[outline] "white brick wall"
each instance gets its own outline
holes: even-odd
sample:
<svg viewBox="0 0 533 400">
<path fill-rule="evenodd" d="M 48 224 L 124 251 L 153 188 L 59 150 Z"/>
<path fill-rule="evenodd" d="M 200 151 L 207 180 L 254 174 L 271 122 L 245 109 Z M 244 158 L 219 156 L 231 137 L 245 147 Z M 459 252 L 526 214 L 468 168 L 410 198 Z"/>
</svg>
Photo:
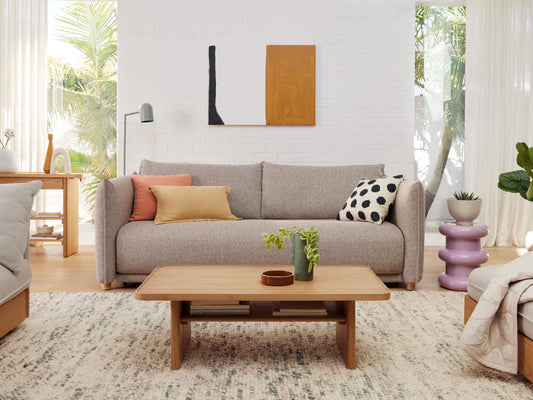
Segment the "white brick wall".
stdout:
<svg viewBox="0 0 533 400">
<path fill-rule="evenodd" d="M 164 161 L 239 163 L 266 161 L 284 163 L 327 165 L 351 163 L 384 163 L 389 174 L 403 173 L 412 178 L 414 169 L 413 152 L 414 107 L 413 92 L 414 60 L 414 0 L 150 0 L 118 0 L 119 31 L 118 36 L 119 65 L 118 86 L 119 119 L 119 149 L 122 149 L 123 114 L 136 110 L 142 102 L 153 104 L 155 123 L 139 124 L 137 116 L 128 117 L 127 172 L 136 171 L 142 158 Z M 316 127 L 216 127 L 207 125 L 208 93 L 208 47 L 210 45 L 251 44 L 262 46 L 269 44 L 316 44 Z"/>
</svg>

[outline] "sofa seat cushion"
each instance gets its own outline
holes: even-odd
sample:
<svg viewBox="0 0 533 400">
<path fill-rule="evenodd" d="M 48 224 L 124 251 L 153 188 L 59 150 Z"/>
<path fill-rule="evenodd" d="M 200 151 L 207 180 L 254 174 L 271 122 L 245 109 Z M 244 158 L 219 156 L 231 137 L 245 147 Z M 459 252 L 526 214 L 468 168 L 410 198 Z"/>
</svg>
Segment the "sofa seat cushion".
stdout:
<svg viewBox="0 0 533 400">
<path fill-rule="evenodd" d="M 230 221 L 183 222 L 171 224 L 155 225 L 150 221 L 139 221 L 129 222 L 121 228 L 117 235 L 117 272 L 123 274 L 148 274 L 158 265 L 244 264 L 289 265 L 289 245 L 280 250 L 273 248 L 267 251 L 260 232 L 275 233 L 279 227 L 290 229 L 294 226 L 301 227 L 314 226 L 319 232 L 320 265 L 335 264 L 346 265 L 357 264 L 370 266 L 376 274 L 397 274 L 402 272 L 404 255 L 404 241 L 401 231 L 394 225 L 388 222 L 378 225 L 361 222 L 348 222 L 332 220 L 275 220 L 249 219 L 248 220 Z"/>
<path fill-rule="evenodd" d="M 30 265 L 28 261 L 23 259 L 21 267 L 16 275 L 14 274 L 8 269 L 0 265 L 0 306 L 16 296 L 24 290 L 29 287 L 32 279 L 32 275 Z"/>
<path fill-rule="evenodd" d="M 319 166 L 305 166 L 274 164 L 263 162 L 263 195 L 262 218 L 277 219 L 334 219 L 357 183 L 362 179 L 380 178 L 384 176 L 384 164 L 367 165 Z"/>
<path fill-rule="evenodd" d="M 505 265 L 489 265 L 474 269 L 471 273 L 468 281 L 467 290 L 468 295 L 476 301 L 479 301 L 482 294 L 488 286 L 491 279 L 507 266 Z M 518 305 L 518 328 L 523 334 L 533 340 L 533 302 L 523 303 Z"/>
<path fill-rule="evenodd" d="M 142 160 L 140 168 L 140 174 L 149 175 L 169 175 L 190 174 L 192 178 L 191 186 L 227 186 L 231 187 L 231 192 L 228 198 L 231 210 L 236 217 L 243 218 L 260 218 L 261 210 L 261 195 L 262 163 L 237 165 L 213 164 L 177 163 L 163 163 L 146 160 Z"/>
</svg>

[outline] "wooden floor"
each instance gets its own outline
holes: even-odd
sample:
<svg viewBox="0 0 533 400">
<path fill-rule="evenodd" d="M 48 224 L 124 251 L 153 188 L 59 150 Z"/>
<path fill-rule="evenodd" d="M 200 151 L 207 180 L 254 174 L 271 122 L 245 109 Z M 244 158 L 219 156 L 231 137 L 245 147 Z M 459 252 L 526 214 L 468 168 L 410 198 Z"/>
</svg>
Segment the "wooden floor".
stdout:
<svg viewBox="0 0 533 400">
<path fill-rule="evenodd" d="M 43 246 L 31 247 L 31 263 L 33 275 L 33 280 L 30 287 L 31 292 L 66 291 L 78 292 L 83 291 L 101 291 L 100 284 L 96 281 L 95 262 L 95 247 L 91 245 L 80 245 L 78 253 L 67 258 L 63 258 L 61 244 L 47 244 Z M 438 258 L 439 247 L 425 247 L 424 274 L 422 281 L 416 285 L 416 290 L 448 290 L 438 287 L 437 276 L 445 270 L 444 262 Z M 489 253 L 489 261 L 484 265 L 501 264 L 513 260 L 526 252 L 525 248 L 509 247 L 491 247 L 483 249 Z M 135 288 L 124 288 L 118 284 L 114 284 L 111 291 L 131 291 Z"/>
</svg>

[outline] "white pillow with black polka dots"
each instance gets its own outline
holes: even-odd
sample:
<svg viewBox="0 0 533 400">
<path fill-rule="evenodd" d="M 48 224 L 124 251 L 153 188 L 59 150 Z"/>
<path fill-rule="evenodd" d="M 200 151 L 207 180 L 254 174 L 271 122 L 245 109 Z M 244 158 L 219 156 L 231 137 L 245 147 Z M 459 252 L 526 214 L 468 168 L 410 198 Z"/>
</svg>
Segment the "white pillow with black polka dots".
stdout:
<svg viewBox="0 0 533 400">
<path fill-rule="evenodd" d="M 352 221 L 356 220 L 382 224 L 391 209 L 394 202 L 399 184 L 404 180 L 403 175 L 396 175 L 396 176 L 377 179 L 362 179 L 356 186 L 336 218 L 338 220 Z"/>
</svg>

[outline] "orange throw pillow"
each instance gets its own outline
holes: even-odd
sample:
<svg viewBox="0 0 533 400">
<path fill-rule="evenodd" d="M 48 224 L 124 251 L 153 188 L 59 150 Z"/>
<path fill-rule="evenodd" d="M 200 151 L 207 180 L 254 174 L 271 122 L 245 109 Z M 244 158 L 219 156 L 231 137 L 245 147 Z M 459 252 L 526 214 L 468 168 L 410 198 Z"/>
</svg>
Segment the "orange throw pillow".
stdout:
<svg viewBox="0 0 533 400">
<path fill-rule="evenodd" d="M 132 175 L 132 179 L 135 191 L 134 206 L 133 212 L 129 220 L 130 221 L 154 220 L 157 210 L 157 205 L 156 198 L 150 189 L 150 185 L 178 186 L 191 186 L 191 174 L 183 174 L 181 175 Z"/>
</svg>

